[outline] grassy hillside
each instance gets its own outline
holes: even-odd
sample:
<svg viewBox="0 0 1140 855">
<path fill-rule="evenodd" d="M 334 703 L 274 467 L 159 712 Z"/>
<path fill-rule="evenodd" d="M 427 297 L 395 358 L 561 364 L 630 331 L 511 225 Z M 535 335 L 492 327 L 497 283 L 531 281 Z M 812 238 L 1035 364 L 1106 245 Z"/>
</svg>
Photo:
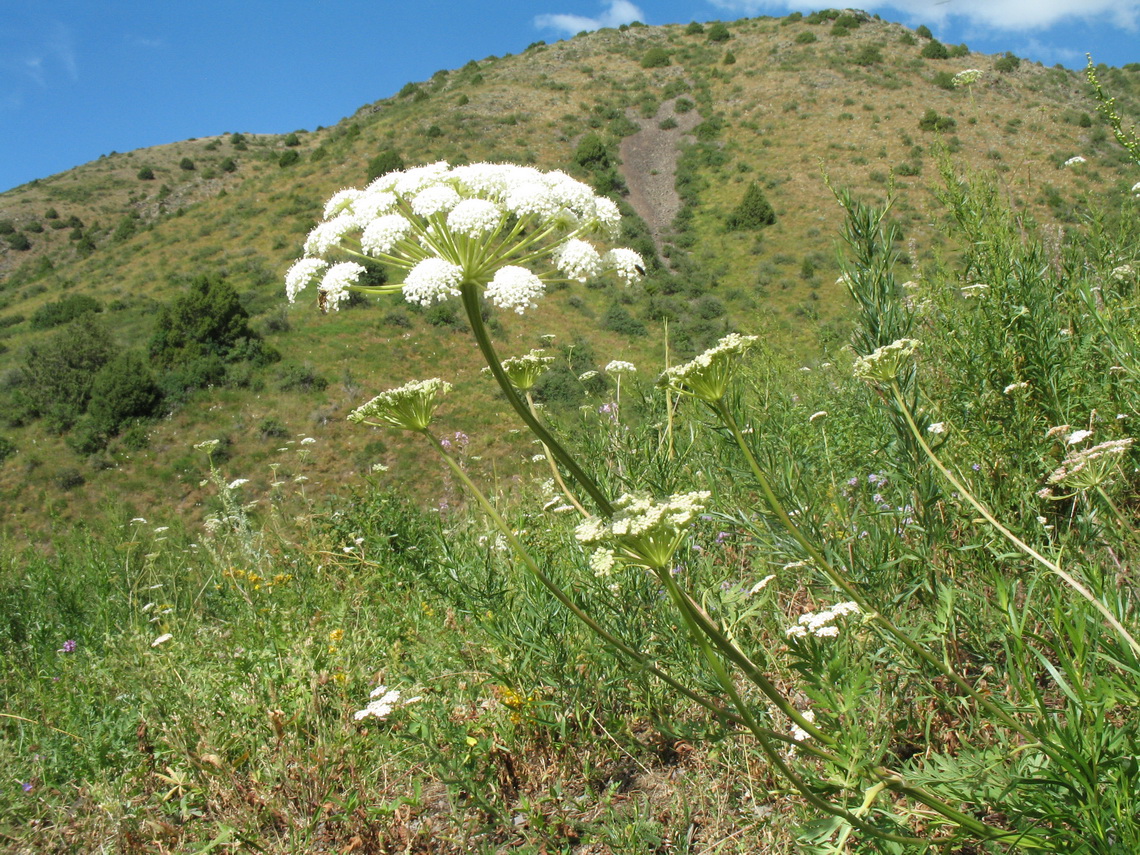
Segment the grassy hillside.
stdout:
<svg viewBox="0 0 1140 855">
<path fill-rule="evenodd" d="M 504 352 L 522 351 L 557 333 L 553 349 L 570 348 L 576 371 L 617 358 L 634 359 L 649 373 L 664 366 L 666 319 L 673 357 L 691 355 L 731 327 L 763 334 L 797 359 L 819 360 L 842 348 L 850 322 L 849 298 L 836 282 L 835 237 L 840 211 L 825 181 L 879 201 L 894 187 L 894 216 L 906 236 L 905 258 L 915 272 L 956 252 L 930 188 L 939 184 L 934 155 L 943 146 L 962 169 L 991 169 L 1005 199 L 1041 223 L 1064 231 L 1095 206 L 1122 196 L 1132 184 L 1123 156 L 1096 115 L 1084 78 L 1073 72 L 956 48 L 954 58 L 931 58 L 931 42 L 885 20 L 817 16 L 731 21 L 726 41 L 702 27 L 631 27 L 592 33 L 502 58 L 488 57 L 410 84 L 331 127 L 274 137 L 238 133 L 101 157 L 98 161 L 0 194 L 0 360 L 4 396 L 18 392 L 29 351 L 64 328 L 46 328 L 55 303 L 83 294 L 119 346 L 145 353 L 157 313 L 201 274 L 223 275 L 281 362 L 228 374 L 211 388 L 167 398 L 162 415 L 95 452 L 78 451 L 41 419 L 14 419 L 0 434 L 15 450 L 0 466 L 5 526 L 41 528 L 47 518 L 82 520 L 108 501 L 201 514 L 203 471 L 190 446 L 207 437 L 225 438 L 235 468 L 262 487 L 278 477 L 269 467 L 306 435 L 320 435 L 310 452 L 309 489 L 330 493 L 380 462 L 397 471 L 416 456 L 397 441 L 351 442 L 342 416 L 364 396 L 414 376 L 437 374 L 457 381 L 475 425 L 472 453 L 505 478 L 532 452 L 503 435 L 494 397 L 473 369 L 471 345 L 456 332 L 464 323 L 444 310 L 421 313 L 395 299 L 320 318 L 311 306 L 285 307 L 279 282 L 328 196 L 338 188 L 365 184 L 377 153 L 394 150 L 406 162 L 501 160 L 563 168 L 611 189 L 627 202 L 627 241 L 660 259 L 663 268 L 642 289 L 578 288 L 555 293 L 535 318 L 502 317 L 496 328 Z M 728 230 L 733 213 L 753 183 L 773 206 L 775 224 L 761 229 Z M 1103 77 L 1126 111 L 1135 116 L 1140 73 L 1106 68 Z M 579 146 L 591 132 L 601 139 L 610 165 L 578 164 Z M 973 86 L 955 88 L 949 78 L 967 67 L 985 71 Z"/>
</svg>

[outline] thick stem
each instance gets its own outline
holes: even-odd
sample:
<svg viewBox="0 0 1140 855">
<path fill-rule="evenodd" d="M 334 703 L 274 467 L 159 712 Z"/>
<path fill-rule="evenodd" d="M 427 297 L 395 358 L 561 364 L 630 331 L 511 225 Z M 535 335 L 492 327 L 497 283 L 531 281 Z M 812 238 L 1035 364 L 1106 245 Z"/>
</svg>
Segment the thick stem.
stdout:
<svg viewBox="0 0 1140 855">
<path fill-rule="evenodd" d="M 550 451 L 576 482 L 588 493 L 601 514 L 607 517 L 613 516 L 613 504 L 593 479 L 585 473 L 573 458 L 552 435 L 531 413 L 514 388 L 502 367 L 481 317 L 477 286 L 466 281 L 460 287 L 464 306 L 476 341 L 487 364 L 511 406 L 527 426 Z"/>
<path fill-rule="evenodd" d="M 538 566 L 498 511 L 462 468 L 446 451 L 435 437 L 425 430 L 424 435 L 430 440 L 449 467 L 491 519 L 531 574 L 565 607 L 580 621 L 616 650 L 681 694 L 707 709 L 723 721 L 731 722 L 740 726 L 746 726 L 742 718 L 725 709 L 715 702 L 689 689 L 672 677 L 654 666 L 648 656 L 633 648 L 601 626 L 580 607 Z"/>
</svg>

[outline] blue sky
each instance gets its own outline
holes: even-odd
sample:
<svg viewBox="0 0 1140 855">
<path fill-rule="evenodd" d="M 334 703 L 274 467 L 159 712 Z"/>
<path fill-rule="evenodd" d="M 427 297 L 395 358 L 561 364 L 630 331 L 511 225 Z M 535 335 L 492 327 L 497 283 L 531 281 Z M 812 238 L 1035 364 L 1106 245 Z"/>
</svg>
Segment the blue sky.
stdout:
<svg viewBox="0 0 1140 855">
<path fill-rule="evenodd" d="M 828 4 L 779 0 L 502 0 L 495 2 L 347 0 L 202 0 L 190 3 L 33 0 L 7 4 L 0 30 L 0 191 L 59 172 L 109 153 L 227 132 L 278 133 L 333 124 L 366 103 L 394 94 L 408 80 L 424 80 L 439 69 L 459 67 L 468 60 L 519 52 L 535 40 L 555 41 L 583 30 L 640 20 L 652 25 L 813 11 Z M 1140 0 L 868 0 L 852 4 L 910 26 L 926 23 L 941 40 L 994 54 L 1007 50 L 1048 65 L 1083 66 L 1086 51 L 1110 66 L 1140 61 Z"/>
</svg>

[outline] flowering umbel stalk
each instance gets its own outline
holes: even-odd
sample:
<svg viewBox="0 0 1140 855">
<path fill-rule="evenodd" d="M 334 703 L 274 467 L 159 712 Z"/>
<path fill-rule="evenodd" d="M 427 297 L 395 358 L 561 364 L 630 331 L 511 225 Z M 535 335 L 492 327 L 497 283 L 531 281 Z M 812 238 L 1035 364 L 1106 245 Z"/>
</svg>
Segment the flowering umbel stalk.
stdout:
<svg viewBox="0 0 1140 855">
<path fill-rule="evenodd" d="M 603 252 L 592 241 L 611 241 L 619 235 L 621 219 L 617 204 L 564 173 L 505 164 L 480 163 L 453 167 L 441 162 L 384 175 L 365 188 L 341 190 L 326 203 L 323 221 L 312 230 L 305 243 L 305 254 L 286 273 L 286 291 L 291 302 L 311 283 L 317 283 L 321 309 L 336 309 L 349 293 L 402 294 L 408 301 L 425 306 L 458 296 L 462 301 L 479 349 L 511 407 L 606 515 L 613 511 L 607 496 L 526 407 L 500 362 L 482 318 L 482 299 L 520 314 L 534 307 L 550 282 L 584 281 L 609 272 L 627 284 L 637 281 L 645 269 L 641 257 L 630 249 L 616 248 Z M 406 271 L 403 282 L 370 286 L 362 279 L 370 263 Z"/>
</svg>

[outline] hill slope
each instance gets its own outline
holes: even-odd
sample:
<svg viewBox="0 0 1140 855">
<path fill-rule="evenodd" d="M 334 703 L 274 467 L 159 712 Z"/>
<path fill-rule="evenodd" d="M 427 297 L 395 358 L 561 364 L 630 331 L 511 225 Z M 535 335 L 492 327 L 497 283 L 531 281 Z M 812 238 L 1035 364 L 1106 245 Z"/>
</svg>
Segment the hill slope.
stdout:
<svg viewBox="0 0 1140 855">
<path fill-rule="evenodd" d="M 18 395 L 31 346 L 45 346 L 62 298 L 85 294 L 119 346 L 145 352 L 157 313 L 201 274 L 224 275 L 281 363 L 226 374 L 220 385 L 167 402 L 167 416 L 94 453 L 77 453 L 40 421 L 13 419 L 0 432 L 17 451 L 0 464 L 0 493 L 7 525 L 42 524 L 45 509 L 65 519 L 80 518 L 108 499 L 196 514 L 204 461 L 191 445 L 215 435 L 230 440 L 228 470 L 262 487 L 293 473 L 297 439 L 314 434 L 304 466 L 316 493 L 339 489 L 382 461 L 397 471 L 415 458 L 389 437 L 363 437 L 342 421 L 349 407 L 368 394 L 412 377 L 446 375 L 464 391 L 451 407 L 452 421 L 473 436 L 471 452 L 512 472 L 532 449 L 512 446 L 455 313 L 414 311 L 397 299 L 321 318 L 310 305 L 285 308 L 280 281 L 327 197 L 341 187 L 364 184 L 377 153 L 395 151 L 406 162 L 504 160 L 570 170 L 625 199 L 627 241 L 660 260 L 661 268 L 639 292 L 590 287 L 556 292 L 533 317 L 497 321 L 503 351 L 522 352 L 552 332 L 576 370 L 627 357 L 649 374 L 663 366 L 665 320 L 673 354 L 696 352 L 731 327 L 764 333 L 798 358 L 811 359 L 843 345 L 847 310 L 834 249 L 839 210 L 823 177 L 864 197 L 884 199 L 893 183 L 895 216 L 911 242 L 906 262 L 920 265 L 951 255 L 930 186 L 938 184 L 935 151 L 944 146 L 961 170 L 995 170 L 1005 193 L 1032 216 L 1063 228 L 1091 206 L 1126 192 L 1136 178 L 1100 121 L 1080 74 L 954 48 L 952 59 L 902 26 L 879 20 L 818 15 L 733 21 L 723 42 L 699 26 L 633 27 L 601 31 L 440 72 L 329 127 L 282 136 L 230 135 L 117 154 L 0 195 L 0 396 Z M 762 229 L 726 229 L 751 185 L 758 186 L 774 209 L 775 224 Z M 1125 111 L 1135 115 L 1140 72 L 1105 69 L 1102 77 Z M 984 72 L 973 86 L 954 87 L 952 75 L 970 67 Z M 594 134 L 603 146 L 602 159 L 583 159 L 581 147 Z M 552 401 L 576 404 L 574 393 L 551 392 Z"/>
</svg>

